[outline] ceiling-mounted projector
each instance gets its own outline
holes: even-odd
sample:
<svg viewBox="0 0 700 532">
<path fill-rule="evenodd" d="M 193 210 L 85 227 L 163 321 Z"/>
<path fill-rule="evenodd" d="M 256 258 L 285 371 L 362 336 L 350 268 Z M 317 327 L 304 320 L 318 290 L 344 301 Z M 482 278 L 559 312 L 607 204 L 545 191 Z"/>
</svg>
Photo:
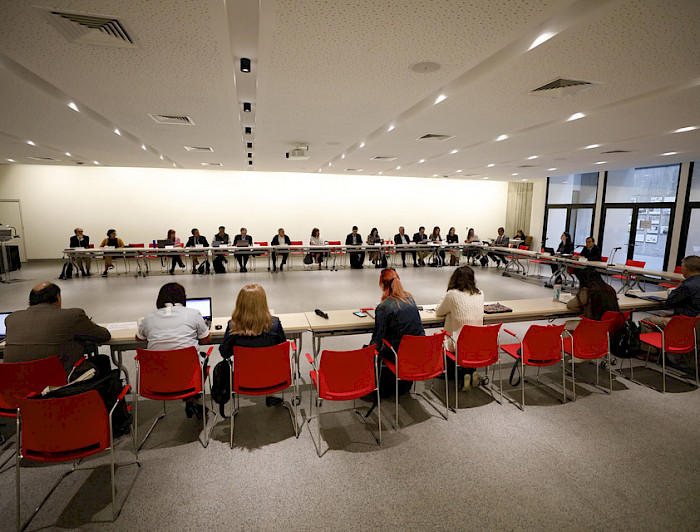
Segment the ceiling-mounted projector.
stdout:
<svg viewBox="0 0 700 532">
<path fill-rule="evenodd" d="M 309 159 L 308 150 L 308 146 L 298 146 L 285 154 L 286 158 L 290 160 L 305 160 Z"/>
</svg>

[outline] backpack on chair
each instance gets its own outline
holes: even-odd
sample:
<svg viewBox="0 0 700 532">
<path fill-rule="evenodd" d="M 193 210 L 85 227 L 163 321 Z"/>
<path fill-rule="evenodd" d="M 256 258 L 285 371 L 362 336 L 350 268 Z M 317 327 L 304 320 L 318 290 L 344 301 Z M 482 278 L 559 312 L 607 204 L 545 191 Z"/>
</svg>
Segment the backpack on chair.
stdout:
<svg viewBox="0 0 700 532">
<path fill-rule="evenodd" d="M 215 365 L 213 372 L 213 378 L 211 386 L 211 396 L 213 401 L 219 405 L 219 411 L 222 418 L 226 417 L 224 408 L 230 399 L 231 393 L 230 382 L 231 376 L 231 368 L 229 360 L 222 360 Z"/>
</svg>

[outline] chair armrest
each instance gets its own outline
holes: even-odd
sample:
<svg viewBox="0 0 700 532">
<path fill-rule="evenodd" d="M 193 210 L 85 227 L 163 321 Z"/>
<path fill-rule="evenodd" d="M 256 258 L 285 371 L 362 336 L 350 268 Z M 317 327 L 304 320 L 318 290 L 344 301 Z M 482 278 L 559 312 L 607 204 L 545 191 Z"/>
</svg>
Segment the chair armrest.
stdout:
<svg viewBox="0 0 700 532">
<path fill-rule="evenodd" d="M 305 355 L 308 361 L 312 366 L 314 365 L 314 361 L 312 355 L 310 353 L 306 353 Z"/>
<path fill-rule="evenodd" d="M 647 325 L 656 329 L 660 332 L 663 332 L 663 329 L 657 325 L 649 321 L 645 320 L 640 320 L 640 323 Z"/>
<path fill-rule="evenodd" d="M 393 346 L 385 339 L 382 340 L 384 344 L 388 347 L 393 350 Z"/>
<path fill-rule="evenodd" d="M 516 338 L 517 339 L 519 339 L 517 335 L 511 331 L 507 329 L 503 329 L 503 333 L 504 332 Z"/>
<path fill-rule="evenodd" d="M 116 399 L 114 404 L 110 410 L 109 413 L 110 421 L 111 419 L 114 411 L 119 402 L 123 400 L 128 392 L 132 389 L 130 385 L 126 385 L 122 390 Z M 111 429 L 111 421 L 110 423 L 110 431 Z"/>
<path fill-rule="evenodd" d="M 292 350 L 296 352 L 296 345 L 294 341 L 291 340 L 289 341 L 291 346 Z"/>
<path fill-rule="evenodd" d="M 441 332 L 445 334 L 445 335 L 451 339 L 453 339 L 453 336 L 444 329 L 443 328 Z"/>
<path fill-rule="evenodd" d="M 78 368 L 86 359 L 85 356 L 81 356 L 81 358 L 76 361 L 73 365 L 73 369 L 74 369 Z"/>
<path fill-rule="evenodd" d="M 565 329 L 562 332 L 562 337 L 565 333 L 566 334 L 573 339 L 573 335 L 572 332 Z"/>
<path fill-rule="evenodd" d="M 208 358 L 210 355 L 214 347 L 215 346 L 210 346 L 205 355 L 205 358 Z"/>
</svg>

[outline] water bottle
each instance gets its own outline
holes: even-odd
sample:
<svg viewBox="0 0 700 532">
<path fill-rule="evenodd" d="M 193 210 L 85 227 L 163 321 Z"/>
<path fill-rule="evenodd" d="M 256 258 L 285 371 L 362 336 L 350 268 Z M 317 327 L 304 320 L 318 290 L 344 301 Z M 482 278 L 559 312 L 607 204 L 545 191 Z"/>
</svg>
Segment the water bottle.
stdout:
<svg viewBox="0 0 700 532">
<path fill-rule="evenodd" d="M 561 284 L 555 284 L 553 287 L 553 301 L 559 301 L 561 296 L 562 286 Z"/>
</svg>

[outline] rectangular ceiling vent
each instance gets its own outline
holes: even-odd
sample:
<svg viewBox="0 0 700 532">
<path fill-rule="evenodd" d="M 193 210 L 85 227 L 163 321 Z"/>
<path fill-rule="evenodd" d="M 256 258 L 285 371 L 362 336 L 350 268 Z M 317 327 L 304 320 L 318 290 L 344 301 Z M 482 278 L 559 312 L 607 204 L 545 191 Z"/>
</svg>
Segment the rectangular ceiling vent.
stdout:
<svg viewBox="0 0 700 532">
<path fill-rule="evenodd" d="M 364 170 L 361 168 L 346 168 L 345 171 L 350 172 L 361 172 Z"/>
<path fill-rule="evenodd" d="M 169 125 L 194 125 L 193 121 L 190 117 L 186 116 L 173 115 L 153 114 L 147 114 L 155 121 L 160 124 Z"/>
<path fill-rule="evenodd" d="M 397 159 L 397 156 L 375 156 L 371 158 L 371 160 L 382 161 L 387 161 L 385 162 L 393 161 Z"/>
<path fill-rule="evenodd" d="M 184 146 L 185 149 L 189 152 L 195 152 L 199 153 L 208 152 L 214 152 L 213 148 L 209 147 L 195 146 Z"/>
<path fill-rule="evenodd" d="M 455 137 L 451 135 L 439 134 L 426 134 L 419 137 L 415 140 L 421 141 L 422 140 L 434 142 L 440 142 L 448 140 Z"/>
<path fill-rule="evenodd" d="M 611 150 L 602 152 L 600 153 L 604 154 L 615 154 L 626 153 L 630 153 L 633 151 L 629 150 Z"/>
<path fill-rule="evenodd" d="M 61 160 L 51 157 L 43 157 L 31 156 L 26 158 L 37 161 L 59 161 Z"/>
<path fill-rule="evenodd" d="M 541 165 L 532 165 L 526 164 L 524 165 L 519 165 L 518 168 L 536 168 L 540 166 Z"/>
<path fill-rule="evenodd" d="M 216 163 L 206 162 L 202 162 L 201 165 L 204 166 L 216 166 L 221 167 L 222 165 L 222 163 Z"/>
<path fill-rule="evenodd" d="M 39 8 L 49 22 L 53 26 L 70 42 L 114 47 L 131 48 L 135 47 L 134 41 L 120 21 L 115 18 L 84 14 L 48 10 Z"/>
<path fill-rule="evenodd" d="M 531 94 L 538 96 L 553 98 L 560 98 L 573 95 L 600 83 L 588 81 L 567 79 L 560 78 L 550 82 L 542 86 L 532 90 Z"/>
</svg>

